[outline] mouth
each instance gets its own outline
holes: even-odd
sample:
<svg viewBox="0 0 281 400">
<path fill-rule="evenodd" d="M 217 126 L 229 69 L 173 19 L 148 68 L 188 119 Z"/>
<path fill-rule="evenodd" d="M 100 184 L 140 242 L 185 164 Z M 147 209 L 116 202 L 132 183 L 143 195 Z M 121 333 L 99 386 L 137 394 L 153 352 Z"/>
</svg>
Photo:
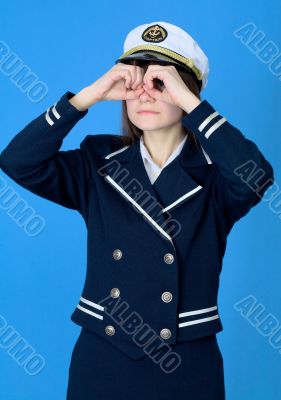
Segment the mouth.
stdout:
<svg viewBox="0 0 281 400">
<path fill-rule="evenodd" d="M 137 112 L 139 114 L 159 114 L 159 112 L 156 112 L 148 110 L 145 110 Z"/>
</svg>

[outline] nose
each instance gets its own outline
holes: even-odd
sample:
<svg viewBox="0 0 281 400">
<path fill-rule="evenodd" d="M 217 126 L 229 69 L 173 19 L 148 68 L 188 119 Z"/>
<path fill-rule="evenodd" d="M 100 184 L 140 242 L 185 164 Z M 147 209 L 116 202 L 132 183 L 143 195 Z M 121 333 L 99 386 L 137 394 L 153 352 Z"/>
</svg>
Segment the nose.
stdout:
<svg viewBox="0 0 281 400">
<path fill-rule="evenodd" d="M 155 102 L 155 99 L 150 96 L 149 95 L 145 90 L 139 97 L 139 98 L 142 103 L 146 102 L 150 102 L 151 103 Z"/>
</svg>

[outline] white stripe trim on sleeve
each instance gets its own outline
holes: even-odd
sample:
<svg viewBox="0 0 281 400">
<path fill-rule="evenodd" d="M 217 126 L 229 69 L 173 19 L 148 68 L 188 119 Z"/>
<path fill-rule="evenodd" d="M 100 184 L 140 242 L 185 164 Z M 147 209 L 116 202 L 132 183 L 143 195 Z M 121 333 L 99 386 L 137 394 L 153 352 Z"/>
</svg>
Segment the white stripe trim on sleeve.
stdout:
<svg viewBox="0 0 281 400">
<path fill-rule="evenodd" d="M 57 104 L 57 102 L 53 105 L 52 110 L 52 111 L 54 115 L 58 120 L 61 116 L 57 111 L 55 107 Z"/>
<path fill-rule="evenodd" d="M 204 135 L 206 138 L 207 140 L 213 132 L 217 129 L 225 122 L 226 122 L 226 118 L 222 118 L 218 121 L 210 128 L 208 130 Z"/>
<path fill-rule="evenodd" d="M 202 122 L 198 128 L 198 129 L 200 132 L 206 127 L 208 123 L 218 115 L 220 114 L 216 111 L 210 115 Z"/>
<path fill-rule="evenodd" d="M 54 124 L 54 120 L 53 122 L 49 115 L 50 107 L 49 107 L 46 112 L 45 117 L 45 118 L 49 124 L 50 125 L 52 126 Z"/>
</svg>

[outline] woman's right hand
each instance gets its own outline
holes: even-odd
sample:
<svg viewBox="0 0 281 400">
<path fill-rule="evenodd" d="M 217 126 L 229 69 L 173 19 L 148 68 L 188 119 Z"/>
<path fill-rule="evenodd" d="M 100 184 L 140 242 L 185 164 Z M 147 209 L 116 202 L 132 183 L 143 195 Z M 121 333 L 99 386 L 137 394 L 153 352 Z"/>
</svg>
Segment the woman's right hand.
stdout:
<svg viewBox="0 0 281 400">
<path fill-rule="evenodd" d="M 94 89 L 99 100 L 124 100 L 135 99 L 139 97 L 144 91 L 143 87 L 143 83 L 144 69 L 138 66 L 118 62 L 107 72 L 91 85 Z"/>
<path fill-rule="evenodd" d="M 69 100 L 77 108 L 82 111 L 88 108 L 96 102 L 106 100 L 127 100 L 136 99 L 146 91 L 143 88 L 143 83 L 144 69 L 139 66 L 121 63 L 116 63 L 111 69 L 90 85 L 86 87 Z"/>
</svg>

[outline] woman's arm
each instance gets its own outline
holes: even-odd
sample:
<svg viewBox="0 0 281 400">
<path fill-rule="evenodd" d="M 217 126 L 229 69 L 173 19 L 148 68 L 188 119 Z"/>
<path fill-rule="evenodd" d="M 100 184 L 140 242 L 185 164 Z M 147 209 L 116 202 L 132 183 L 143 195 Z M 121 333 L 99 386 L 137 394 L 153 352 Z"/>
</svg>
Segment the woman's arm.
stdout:
<svg viewBox="0 0 281 400">
<path fill-rule="evenodd" d="M 83 150 L 87 137 L 81 142 L 79 149 L 64 151 L 59 151 L 64 138 L 81 118 L 87 114 L 87 109 L 80 110 L 73 105 L 78 99 L 82 106 L 84 97 L 80 92 L 76 95 L 68 91 L 53 105 L 23 128 L 10 142 L 0 155 L 0 166 L 7 175 L 20 185 L 32 192 L 42 197 L 69 208 L 77 210 L 82 213 L 87 212 L 88 190 L 91 181 L 90 164 L 86 154 Z M 92 105 L 95 102 L 92 97 Z"/>
<path fill-rule="evenodd" d="M 68 134 L 78 121 L 86 115 L 89 107 L 99 101 L 106 100 L 125 100 L 138 98 L 143 89 L 135 86 L 141 86 L 142 74 L 136 75 L 136 67 L 120 63 L 115 65 L 98 79 L 75 95 L 68 91 L 57 102 L 28 124 L 14 137 L 0 155 L 0 166 L 7 175 L 20 185 L 32 192 L 42 197 L 69 208 L 77 210 L 84 215 L 88 209 L 89 187 L 91 183 L 91 172 L 90 161 L 87 155 L 87 139 L 91 139 L 89 134 L 80 144 L 80 148 L 66 151 L 59 151 L 64 138 Z M 134 84 L 135 90 L 129 89 Z"/>
<path fill-rule="evenodd" d="M 230 225 L 242 217 L 254 206 L 259 203 L 268 187 L 272 185 L 274 180 L 274 173 L 271 164 L 267 161 L 254 142 L 246 138 L 242 133 L 215 110 L 207 100 L 204 100 L 185 107 L 188 114 L 183 117 L 182 122 L 186 127 L 192 131 L 212 161 L 217 167 L 217 173 L 215 177 L 214 193 L 216 197 L 217 205 L 222 211 L 227 219 Z"/>
</svg>

